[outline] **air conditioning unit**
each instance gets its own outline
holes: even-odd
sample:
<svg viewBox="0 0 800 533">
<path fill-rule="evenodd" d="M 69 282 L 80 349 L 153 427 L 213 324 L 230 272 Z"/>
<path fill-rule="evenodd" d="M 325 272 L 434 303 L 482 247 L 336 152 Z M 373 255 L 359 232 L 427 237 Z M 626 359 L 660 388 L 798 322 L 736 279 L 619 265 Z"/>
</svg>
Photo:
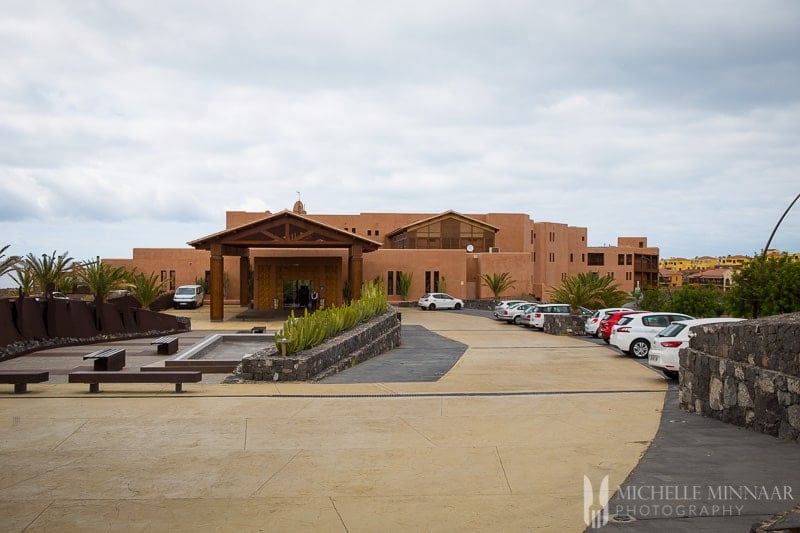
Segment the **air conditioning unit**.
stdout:
<svg viewBox="0 0 800 533">
<path fill-rule="evenodd" d="M 489 249 L 489 253 L 499 253 L 500 251 L 499 247 L 490 247 Z"/>
</svg>

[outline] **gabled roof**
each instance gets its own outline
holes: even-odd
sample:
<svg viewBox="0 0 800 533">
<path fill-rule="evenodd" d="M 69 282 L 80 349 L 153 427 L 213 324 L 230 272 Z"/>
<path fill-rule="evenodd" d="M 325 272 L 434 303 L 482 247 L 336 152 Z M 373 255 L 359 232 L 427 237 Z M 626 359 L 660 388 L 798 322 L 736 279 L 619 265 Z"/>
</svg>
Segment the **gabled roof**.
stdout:
<svg viewBox="0 0 800 533">
<path fill-rule="evenodd" d="M 463 215 L 452 210 L 423 219 L 414 222 L 396 229 L 387 234 L 387 238 L 390 238 L 397 234 L 418 229 L 419 228 L 444 219 L 456 219 L 471 225 L 480 227 L 486 230 L 495 232 L 499 231 L 499 228 L 482 221 Z"/>
<path fill-rule="evenodd" d="M 375 251 L 383 244 L 320 222 L 288 210 L 284 210 L 249 223 L 222 231 L 187 243 L 195 248 L 208 250 L 213 244 L 238 248 L 346 248 L 356 244 L 362 244 L 364 252 Z"/>
</svg>

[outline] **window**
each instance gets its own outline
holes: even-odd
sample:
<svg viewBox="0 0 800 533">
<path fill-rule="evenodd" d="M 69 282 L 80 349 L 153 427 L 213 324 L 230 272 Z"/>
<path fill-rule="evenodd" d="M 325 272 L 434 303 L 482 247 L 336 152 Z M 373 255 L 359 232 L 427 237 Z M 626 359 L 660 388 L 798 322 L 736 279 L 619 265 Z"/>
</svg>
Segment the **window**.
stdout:
<svg viewBox="0 0 800 533">
<path fill-rule="evenodd" d="M 632 280 L 632 273 L 630 272 L 626 272 L 626 280 Z"/>
<path fill-rule="evenodd" d="M 367 232 L 367 236 L 371 236 L 372 234 L 372 230 L 369 230 L 368 228 Z"/>
<path fill-rule="evenodd" d="M 176 273 L 174 270 L 170 270 L 169 273 L 169 287 L 170 291 L 175 289 Z"/>
<path fill-rule="evenodd" d="M 551 262 L 555 262 L 555 253 L 551 253 L 553 252 L 549 253 L 549 261 Z"/>
<path fill-rule="evenodd" d="M 376 229 L 375 232 L 375 236 L 379 236 L 379 230 Z"/>
<path fill-rule="evenodd" d="M 530 235 L 530 240 L 531 244 L 534 244 L 535 236 L 535 234 L 533 230 L 531 230 Z"/>
<path fill-rule="evenodd" d="M 624 258 L 625 260 L 624 254 L 618 254 L 618 265 L 624 265 Z"/>
<path fill-rule="evenodd" d="M 627 254 L 626 257 L 626 265 L 632 265 L 632 254 Z"/>
<path fill-rule="evenodd" d="M 164 282 L 167 278 L 167 271 L 165 270 L 161 270 L 160 275 L 160 281 Z"/>
<path fill-rule="evenodd" d="M 637 244 L 639 244 L 639 248 L 644 248 L 644 242 L 641 241 Z"/>
<path fill-rule="evenodd" d="M 586 261 L 585 256 L 586 255 L 582 253 L 581 256 L 581 263 L 584 263 Z"/>
<path fill-rule="evenodd" d="M 388 271 L 387 276 L 387 295 L 394 295 L 394 271 Z"/>
<path fill-rule="evenodd" d="M 570 253 L 569 259 L 570 263 L 574 262 L 574 260 L 573 253 Z"/>
<path fill-rule="evenodd" d="M 588 253 L 588 260 L 587 264 L 591 266 L 604 266 L 604 253 Z"/>
<path fill-rule="evenodd" d="M 437 292 L 440 290 L 439 285 L 440 274 L 439 271 L 425 271 L 425 292 Z"/>
<path fill-rule="evenodd" d="M 351 230 L 354 235 L 357 231 L 356 228 L 352 228 L 352 230 Z"/>
</svg>

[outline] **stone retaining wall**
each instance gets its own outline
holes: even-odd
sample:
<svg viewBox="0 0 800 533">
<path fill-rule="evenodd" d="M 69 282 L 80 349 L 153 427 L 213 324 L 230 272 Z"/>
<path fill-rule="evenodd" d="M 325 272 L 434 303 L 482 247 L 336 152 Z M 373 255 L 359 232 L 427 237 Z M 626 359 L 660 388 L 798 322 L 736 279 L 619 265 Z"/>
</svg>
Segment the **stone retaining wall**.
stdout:
<svg viewBox="0 0 800 533">
<path fill-rule="evenodd" d="M 774 436 L 800 442 L 800 312 L 740 322 L 694 328 L 695 335 L 690 341 L 690 347 L 680 351 L 680 408 L 686 411 L 694 412 Z"/>
<path fill-rule="evenodd" d="M 244 358 L 235 371 L 233 380 L 246 381 L 316 381 L 388 351 L 401 344 L 400 315 L 390 306 L 386 313 L 337 336 L 314 348 L 284 357 L 279 355 L 276 350 L 260 352 Z"/>
<path fill-rule="evenodd" d="M 586 319 L 578 315 L 564 315 L 555 314 L 544 316 L 543 327 L 543 332 L 555 335 L 582 336 L 586 334 L 584 328 Z"/>
</svg>

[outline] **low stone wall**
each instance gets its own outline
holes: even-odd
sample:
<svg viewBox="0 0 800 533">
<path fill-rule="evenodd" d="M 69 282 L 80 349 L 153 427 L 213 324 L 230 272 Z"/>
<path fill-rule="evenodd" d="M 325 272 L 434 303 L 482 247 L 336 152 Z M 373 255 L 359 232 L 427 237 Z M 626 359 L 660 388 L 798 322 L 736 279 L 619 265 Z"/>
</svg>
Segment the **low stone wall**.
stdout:
<svg viewBox="0 0 800 533">
<path fill-rule="evenodd" d="M 546 333 L 555 335 L 572 336 L 580 336 L 585 335 L 585 318 L 577 315 L 564 315 L 554 314 L 544 316 L 543 326 L 542 330 Z"/>
<path fill-rule="evenodd" d="M 800 442 L 800 312 L 761 319 L 695 328 L 689 347 L 680 351 L 680 408 L 686 411 L 694 412 L 774 436 Z"/>
<path fill-rule="evenodd" d="M 400 315 L 390 306 L 389 310 L 384 314 L 326 341 L 317 347 L 284 357 L 279 355 L 276 350 L 263 351 L 244 358 L 235 371 L 231 381 L 315 381 L 331 375 L 392 349 L 401 343 Z"/>
</svg>

